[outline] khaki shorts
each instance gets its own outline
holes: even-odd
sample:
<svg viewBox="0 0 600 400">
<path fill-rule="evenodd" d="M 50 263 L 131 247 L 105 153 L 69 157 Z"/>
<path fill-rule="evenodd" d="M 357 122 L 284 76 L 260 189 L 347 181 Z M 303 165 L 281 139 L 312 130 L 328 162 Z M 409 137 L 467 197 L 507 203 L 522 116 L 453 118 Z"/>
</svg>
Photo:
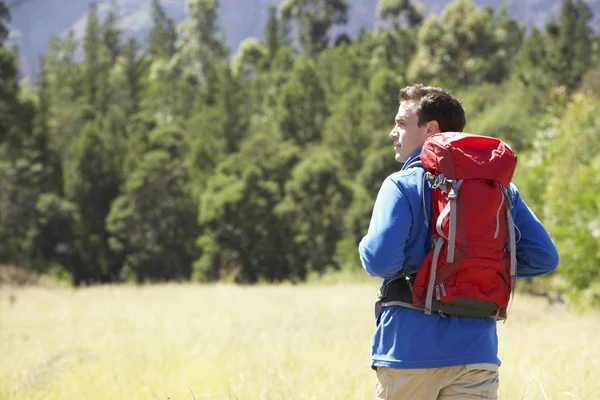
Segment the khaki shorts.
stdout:
<svg viewBox="0 0 600 400">
<path fill-rule="evenodd" d="M 498 399 L 497 395 L 499 383 L 498 364 L 483 363 L 441 368 L 413 369 L 402 369 L 377 367 L 376 400 L 437 400 Z"/>
</svg>

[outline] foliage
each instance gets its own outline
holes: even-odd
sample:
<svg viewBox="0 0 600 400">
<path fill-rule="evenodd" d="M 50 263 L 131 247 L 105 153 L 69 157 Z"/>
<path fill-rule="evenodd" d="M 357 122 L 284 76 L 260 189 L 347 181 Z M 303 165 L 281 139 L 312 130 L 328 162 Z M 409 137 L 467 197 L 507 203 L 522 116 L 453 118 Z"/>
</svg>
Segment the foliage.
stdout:
<svg viewBox="0 0 600 400">
<path fill-rule="evenodd" d="M 204 233 L 199 240 L 199 244 L 203 246 L 203 254 L 194 266 L 196 278 L 203 280 L 210 280 L 231 275 L 237 282 L 256 282 L 261 279 L 272 281 L 281 281 L 287 279 L 303 279 L 306 273 L 306 267 L 300 258 L 294 257 L 294 242 L 289 240 L 291 226 L 284 223 L 279 215 L 273 212 L 276 206 L 284 197 L 286 184 L 293 168 L 300 158 L 300 149 L 291 143 L 282 141 L 275 137 L 257 135 L 243 145 L 239 153 L 232 154 L 219 164 L 200 198 L 199 223 Z"/>
<path fill-rule="evenodd" d="M 280 121 L 280 128 L 284 138 L 292 140 L 300 146 L 306 146 L 311 143 L 321 140 L 323 127 L 329 114 L 328 106 L 326 101 L 324 88 L 317 73 L 315 63 L 301 55 L 295 64 L 288 81 L 282 86 L 278 113 Z"/>
<path fill-rule="evenodd" d="M 487 82 L 499 82 L 506 78 L 510 70 L 513 58 L 521 43 L 523 27 L 507 17 L 505 7 L 496 14 L 488 9 L 479 8 L 470 0 L 456 0 L 448 5 L 440 17 L 432 16 L 426 20 L 419 34 L 418 51 L 412 62 L 409 74 L 409 80 L 432 80 L 449 87 L 465 86 Z"/>
<path fill-rule="evenodd" d="M 598 156 L 598 134 L 600 127 L 600 119 L 595 111 L 600 104 L 599 100 L 583 95 L 576 95 L 568 106 L 555 134 L 551 139 L 554 144 L 551 148 L 552 159 L 547 168 L 551 174 L 546 186 L 546 209 L 544 214 L 554 238 L 561 251 L 563 266 L 562 274 L 575 290 L 587 289 L 597 281 L 600 275 L 597 268 L 600 252 L 598 245 L 600 221 L 598 215 L 600 208 L 596 193 L 600 188 L 598 178 L 600 170 L 600 160 Z M 596 302 L 600 305 L 600 298 L 596 298 Z"/>
<path fill-rule="evenodd" d="M 82 41 L 72 32 L 50 38 L 48 50 L 41 58 L 39 74 L 31 85 L 20 80 L 18 48 L 8 48 L 9 9 L 0 3 L 0 261 L 38 272 L 67 271 L 75 285 L 99 282 L 189 280 L 204 281 L 227 280 L 243 283 L 300 281 L 336 271 L 350 275 L 360 267 L 356 246 L 367 230 L 374 200 L 383 179 L 398 169 L 389 138 L 401 87 L 418 82 L 450 88 L 463 102 L 468 116 L 467 132 L 501 137 L 517 150 L 520 164 L 514 179 L 527 203 L 549 228 L 563 260 L 553 278 L 580 303 L 595 304 L 600 285 L 598 235 L 598 131 L 600 38 L 589 28 L 594 16 L 583 0 L 563 0 L 559 16 L 545 25 L 526 33 L 521 23 L 509 17 L 506 8 L 479 7 L 472 0 L 453 0 L 443 11 L 424 20 L 425 10 L 414 0 L 379 0 L 377 26 L 352 38 L 343 32 L 351 3 L 343 0 L 286 0 L 278 7 L 269 4 L 261 38 L 246 38 L 232 55 L 226 45 L 217 0 L 188 0 L 185 20 L 177 27 L 159 0 L 152 0 L 152 26 L 146 37 L 124 36 L 115 2 L 103 18 L 92 3 Z"/>
<path fill-rule="evenodd" d="M 312 56 L 327 48 L 329 40 L 328 35 L 330 29 L 337 24 L 344 24 L 347 22 L 349 5 L 346 0 L 287 0 L 281 4 L 281 13 L 284 20 L 289 21 L 293 19 L 296 24 L 296 29 L 298 33 L 298 40 L 302 49 L 307 55 Z"/>
</svg>

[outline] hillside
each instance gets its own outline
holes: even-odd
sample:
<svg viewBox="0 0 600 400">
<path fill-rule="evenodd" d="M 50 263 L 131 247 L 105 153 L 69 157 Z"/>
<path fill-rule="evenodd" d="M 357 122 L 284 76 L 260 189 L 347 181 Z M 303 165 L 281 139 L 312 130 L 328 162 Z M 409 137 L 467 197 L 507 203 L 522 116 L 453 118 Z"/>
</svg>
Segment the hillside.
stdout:
<svg viewBox="0 0 600 400">
<path fill-rule="evenodd" d="M 28 0 L 13 10 L 12 37 L 20 45 L 22 56 L 22 70 L 24 74 L 31 75 L 35 72 L 39 55 L 45 51 L 52 35 L 63 34 L 72 28 L 79 33 L 84 31 L 88 2 L 65 0 Z M 225 29 L 227 41 L 233 52 L 236 50 L 240 41 L 249 36 L 261 37 L 266 16 L 266 11 L 269 3 L 281 4 L 284 0 L 221 0 L 220 18 Z M 507 0 L 508 14 L 522 21 L 527 27 L 543 25 L 548 19 L 557 14 L 560 6 L 560 0 Z M 117 0 L 124 30 L 137 32 L 143 35 L 151 26 L 151 0 Z M 361 28 L 371 29 L 376 21 L 375 12 L 377 2 L 372 0 L 349 0 L 351 7 L 349 24 L 339 30 L 355 35 Z M 185 0 L 163 0 L 163 4 L 172 18 L 179 22 L 185 18 Z M 422 0 L 427 15 L 440 13 L 449 1 L 443 0 Z M 587 1 L 596 16 L 594 26 L 598 25 L 600 13 L 600 0 Z M 505 2 L 490 0 L 474 0 L 477 5 L 498 7 Z M 108 12 L 110 0 L 98 0 L 100 16 Z"/>
</svg>

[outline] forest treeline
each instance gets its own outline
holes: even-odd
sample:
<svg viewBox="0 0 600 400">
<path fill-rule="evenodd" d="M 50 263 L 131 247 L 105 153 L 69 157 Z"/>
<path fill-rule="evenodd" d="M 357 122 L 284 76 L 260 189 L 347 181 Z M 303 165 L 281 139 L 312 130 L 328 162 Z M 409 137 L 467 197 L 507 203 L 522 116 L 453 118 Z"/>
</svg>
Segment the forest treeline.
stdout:
<svg viewBox="0 0 600 400">
<path fill-rule="evenodd" d="M 116 3 L 104 19 L 99 18 L 97 6 L 91 5 L 83 40 L 76 40 L 74 33 L 50 38 L 48 50 L 41 58 L 38 75 L 31 82 L 21 79 L 18 50 L 8 45 L 9 6 L 0 0 L 0 263 L 20 266 L 36 272 L 66 275 L 75 285 L 108 282 L 205 281 L 232 280 L 240 283 L 302 281 L 310 273 L 361 268 L 356 246 L 367 229 L 374 200 L 382 180 L 401 166 L 394 161 L 392 144 L 387 135 L 393 124 L 400 87 L 415 83 L 444 86 L 459 97 L 467 109 L 467 132 L 496 136 L 510 143 L 520 155 L 515 181 L 527 203 L 550 230 L 562 256 L 559 270 L 546 280 L 585 304 L 600 303 L 600 153 L 600 39 L 591 28 L 592 12 L 583 0 L 563 0 L 560 14 L 541 28 L 528 31 L 504 9 L 480 8 L 469 0 L 452 0 L 440 15 L 425 16 L 418 3 L 407 0 L 379 0 L 377 26 L 354 37 L 344 34 L 331 36 L 348 22 L 349 3 L 344 0 L 287 0 L 279 7 L 269 6 L 263 37 L 245 39 L 234 53 L 226 44 L 217 0 L 188 0 L 185 20 L 176 25 L 158 0 L 152 0 L 153 25 L 147 37 L 128 35 L 120 28 Z"/>
</svg>

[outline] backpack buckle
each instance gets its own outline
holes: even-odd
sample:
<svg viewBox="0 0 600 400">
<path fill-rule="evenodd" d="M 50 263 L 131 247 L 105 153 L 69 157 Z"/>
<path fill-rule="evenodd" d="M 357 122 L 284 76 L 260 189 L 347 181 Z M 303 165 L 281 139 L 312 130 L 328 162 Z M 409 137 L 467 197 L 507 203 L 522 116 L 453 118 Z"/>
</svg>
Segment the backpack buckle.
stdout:
<svg viewBox="0 0 600 400">
<path fill-rule="evenodd" d="M 451 200 L 457 199 L 458 195 L 458 191 L 454 189 L 456 188 L 454 186 L 449 190 L 448 197 Z"/>
<path fill-rule="evenodd" d="M 430 186 L 431 189 L 435 189 L 441 187 L 441 186 L 446 184 L 448 180 L 447 179 L 444 174 L 436 175 L 433 174 L 429 172 L 427 172 L 425 176 L 425 179 L 429 182 Z"/>
<path fill-rule="evenodd" d="M 451 183 L 451 187 L 448 193 L 448 198 L 452 200 L 453 200 L 457 199 L 459 190 L 462 183 L 462 180 L 457 181 L 453 180 L 445 180 L 449 183 Z"/>
</svg>

